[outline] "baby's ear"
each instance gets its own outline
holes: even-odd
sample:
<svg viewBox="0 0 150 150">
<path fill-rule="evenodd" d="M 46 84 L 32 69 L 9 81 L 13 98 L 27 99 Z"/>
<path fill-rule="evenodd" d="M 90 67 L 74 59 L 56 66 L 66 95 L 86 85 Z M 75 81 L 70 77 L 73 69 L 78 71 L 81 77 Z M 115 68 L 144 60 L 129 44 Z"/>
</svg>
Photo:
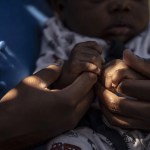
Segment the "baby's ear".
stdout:
<svg viewBox="0 0 150 150">
<path fill-rule="evenodd" d="M 61 17 L 62 13 L 63 13 L 64 5 L 64 0 L 48 0 L 48 1 L 54 12 L 54 13 L 60 17 Z"/>
</svg>

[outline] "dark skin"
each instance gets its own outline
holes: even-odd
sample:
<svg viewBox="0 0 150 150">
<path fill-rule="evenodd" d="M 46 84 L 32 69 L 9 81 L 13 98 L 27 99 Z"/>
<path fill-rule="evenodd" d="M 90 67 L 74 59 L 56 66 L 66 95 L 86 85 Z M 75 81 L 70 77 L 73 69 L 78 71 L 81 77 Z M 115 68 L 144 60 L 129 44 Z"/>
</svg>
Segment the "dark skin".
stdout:
<svg viewBox="0 0 150 150">
<path fill-rule="evenodd" d="M 49 85 L 55 81 L 60 74 L 60 68 L 56 66 L 52 66 L 41 71 L 21 81 L 15 88 L 11 90 L 1 99 L 0 106 L 0 131 L 1 135 L 0 140 L 0 149 L 7 150 L 11 149 L 16 150 L 24 149 L 46 140 L 75 127 L 89 107 L 93 98 L 92 87 L 97 81 L 97 76 L 100 74 L 102 66 L 101 51 L 99 46 L 95 43 L 90 43 L 79 44 L 75 47 L 69 60 L 69 66 L 64 69 L 72 69 L 72 66 L 81 66 L 76 71 L 72 70 L 73 77 L 69 81 L 70 85 L 60 90 L 52 90 L 48 89 Z M 149 18 L 148 11 L 148 0 L 52 0 L 52 5 L 55 10 L 66 26 L 73 31 L 92 37 L 99 37 L 108 40 L 117 40 L 125 42 L 145 29 L 148 23 Z M 117 81 L 116 91 L 122 94 L 131 96 L 137 98 L 139 101 L 132 101 L 129 99 L 123 100 L 116 96 L 114 92 L 108 87 L 99 85 L 98 92 L 99 97 L 103 98 L 103 112 L 110 122 L 114 125 L 129 128 L 145 129 L 150 130 L 150 119 L 149 115 L 150 105 L 149 101 L 150 93 L 150 68 L 150 62 L 139 59 L 133 56 L 124 59 L 125 64 L 129 66 L 132 69 L 146 77 L 145 80 L 136 79 L 136 85 L 134 80 L 123 80 L 119 85 Z M 83 53 L 87 54 L 80 57 L 76 57 Z M 115 113 L 111 106 L 115 106 Z M 84 72 L 93 72 L 91 73 L 82 73 Z M 133 72 L 129 70 L 129 74 Z"/>
<path fill-rule="evenodd" d="M 94 37 L 98 37 L 107 40 L 116 40 L 127 41 L 141 32 L 146 28 L 149 20 L 149 15 L 148 0 L 51 0 L 53 6 L 64 23 L 69 29 L 73 31 L 84 35 Z M 121 28 L 116 28 L 119 27 Z"/>
<path fill-rule="evenodd" d="M 140 33 L 148 27 L 149 17 L 148 0 L 71 0 L 51 0 L 54 9 L 66 27 L 75 32 L 88 36 L 101 38 L 108 41 L 113 41 L 111 40 L 126 42 Z M 104 114 L 113 125 L 129 128 L 144 129 L 148 130 L 150 129 L 148 120 L 150 120 L 148 116 L 149 112 L 145 111 L 145 106 L 150 107 L 148 102 L 142 102 L 148 99 L 149 92 L 148 88 L 149 82 L 146 82 L 145 87 L 144 86 L 145 81 L 148 81 L 148 79 L 143 79 L 143 73 L 141 74 L 146 68 L 142 69 L 138 67 L 138 63 L 142 63 L 139 61 L 135 61 L 135 65 L 130 63 L 125 58 L 124 62 L 128 67 L 120 73 L 127 73 L 122 75 L 122 79 L 118 78 L 117 77 L 119 71 L 114 69 L 113 78 L 115 75 L 115 81 L 119 86 L 116 87 L 115 92 L 109 87 L 107 87 L 107 83 L 105 77 L 103 83 L 99 85 L 97 92 L 100 99 L 102 99 L 104 103 L 100 103 L 104 105 L 102 110 Z M 116 95 L 116 91 L 124 95 L 132 96 L 138 99 L 139 103 L 126 98 L 126 101 L 120 102 L 122 100 Z M 138 89 L 139 89 L 142 85 L 143 89 L 148 89 L 143 91 L 144 94 L 140 94 L 141 96 L 139 97 L 139 93 L 134 90 L 126 90 L 129 89 Z M 115 68 L 118 66 L 118 62 L 116 65 L 112 62 L 108 67 L 102 68 L 110 71 L 111 65 Z M 98 66 L 96 62 L 92 62 L 95 65 L 101 70 L 102 69 L 101 61 Z M 142 117 L 137 119 L 136 115 L 140 111 Z M 130 81 L 126 83 L 124 79 L 127 76 Z M 136 84 L 131 84 L 133 79 L 136 79 Z M 115 106 L 116 110 L 109 106 Z M 85 64 L 92 61 L 88 60 Z M 69 69 L 73 68 L 70 64 Z M 78 52 L 75 51 L 72 56 Z M 120 113 L 114 113 L 114 110 Z M 131 113 L 136 114 L 132 116 L 131 117 Z M 62 77 L 63 80 L 66 81 L 66 79 Z M 131 62 L 133 61 L 131 56 Z M 73 62 L 76 62 L 75 58 Z M 87 69 L 86 71 L 92 71 Z M 80 70 L 81 72 L 86 70 Z M 118 83 L 124 83 L 126 84 L 120 84 Z M 73 77 L 71 80 L 73 81 Z M 128 112 L 133 112 L 129 113 Z"/>
<path fill-rule="evenodd" d="M 52 65 L 40 71 L 31 76 L 28 77 L 23 80 L 15 87 L 11 90 L 1 99 L 0 104 L 0 150 L 21 150 L 28 149 L 35 145 L 47 140 L 51 138 L 75 127 L 79 121 L 85 113 L 89 107 L 91 103 L 91 96 L 85 102 L 83 98 L 90 91 L 92 86 L 96 83 L 97 79 L 97 75 L 90 73 L 84 73 L 78 78 L 73 83 L 61 90 L 54 90 L 48 89 L 49 85 L 57 80 L 61 72 L 61 67 L 57 65 Z"/>
<path fill-rule="evenodd" d="M 57 88 L 63 88 L 68 85 L 72 83 L 78 76 L 84 72 L 91 72 L 95 74 L 96 75 L 100 75 L 101 70 L 102 68 L 103 60 L 101 56 L 102 48 L 96 42 L 90 41 L 91 42 L 87 41 L 89 42 L 78 43 L 80 44 L 75 45 L 71 52 L 70 57 L 64 64 L 62 73 L 59 79 L 55 82 L 54 87 Z"/>
<path fill-rule="evenodd" d="M 127 41 L 141 32 L 148 26 L 149 17 L 148 0 L 141 0 L 137 1 L 133 0 L 80 0 L 49 0 L 56 13 L 60 18 L 66 27 L 75 32 L 88 36 L 95 37 L 99 37 L 109 41 L 113 40 L 117 40 L 125 42 Z M 69 84 L 65 83 L 66 82 L 71 83 L 78 75 L 84 71 L 91 71 L 90 67 L 85 69 L 77 67 L 73 66 L 83 66 L 83 65 L 79 65 L 78 61 L 84 61 L 84 67 L 89 64 L 96 65 L 99 70 L 101 70 L 101 61 L 97 63 L 98 62 L 91 62 L 90 58 L 86 60 L 78 57 L 81 48 L 86 53 L 88 53 L 88 45 L 84 44 L 84 49 L 81 47 L 77 48 L 76 46 L 71 53 L 71 57 L 65 66 L 63 73 L 60 80 L 55 84 L 59 87 L 64 87 Z M 77 69 L 76 73 L 72 72 L 72 68 Z M 96 54 L 91 54 L 91 59 Z M 95 57 L 100 57 L 99 54 Z M 138 11 L 140 13 L 137 17 Z M 70 73 L 72 73 L 72 78 L 70 74 Z M 79 49 L 78 51 L 74 49 Z"/>
<path fill-rule="evenodd" d="M 125 50 L 124 53 L 123 60 L 118 60 L 108 65 L 103 74 L 104 81 L 104 86 L 99 83 L 97 87 L 97 91 L 98 95 L 100 98 L 101 108 L 104 114 L 112 125 L 117 126 L 124 128 L 135 129 L 150 130 L 150 98 L 149 100 L 150 94 L 150 70 L 147 68 L 150 68 L 150 61 L 145 59 L 140 58 L 135 55 L 130 51 Z M 121 97 L 116 95 L 115 92 L 116 92 L 122 95 Z M 135 99 L 137 100 L 133 100 L 133 98 Z"/>
<path fill-rule="evenodd" d="M 75 79 L 83 73 L 86 72 L 91 72 L 95 74 L 97 76 L 99 76 L 101 72 L 103 61 L 102 57 L 101 56 L 102 49 L 100 45 L 99 46 L 96 42 L 90 41 L 86 42 L 80 43 L 76 45 L 75 46 L 71 52 L 70 57 L 64 64 L 63 66 L 63 70 L 59 79 L 53 84 L 53 88 L 60 89 L 61 89 L 67 86 L 72 83 Z M 84 101 L 88 101 L 90 97 L 92 101 L 93 100 L 95 95 L 94 96 L 94 91 L 92 87 L 91 89 L 88 93 L 88 94 L 83 97 Z M 83 87 L 87 88 L 86 86 Z"/>
</svg>

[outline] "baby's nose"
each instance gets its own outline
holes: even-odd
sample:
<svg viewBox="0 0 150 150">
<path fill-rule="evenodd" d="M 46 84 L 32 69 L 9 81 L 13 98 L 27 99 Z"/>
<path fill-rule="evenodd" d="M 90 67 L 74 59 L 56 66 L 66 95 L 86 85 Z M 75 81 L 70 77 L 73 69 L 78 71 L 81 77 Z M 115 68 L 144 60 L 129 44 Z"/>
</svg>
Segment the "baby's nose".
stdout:
<svg viewBox="0 0 150 150">
<path fill-rule="evenodd" d="M 113 1 L 108 4 L 108 9 L 110 13 L 127 12 L 130 12 L 132 8 L 131 9 L 131 4 L 130 0 L 111 0 Z"/>
</svg>

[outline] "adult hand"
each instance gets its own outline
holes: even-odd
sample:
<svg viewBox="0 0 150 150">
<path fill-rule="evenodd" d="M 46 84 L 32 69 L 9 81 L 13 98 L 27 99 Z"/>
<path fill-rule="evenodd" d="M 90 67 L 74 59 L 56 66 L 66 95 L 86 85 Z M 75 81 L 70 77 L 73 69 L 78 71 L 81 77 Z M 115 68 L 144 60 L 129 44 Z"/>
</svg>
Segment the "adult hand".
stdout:
<svg viewBox="0 0 150 150">
<path fill-rule="evenodd" d="M 117 92 L 128 96 L 126 97 L 120 97 L 111 91 L 105 88 L 100 84 L 99 83 L 98 94 L 101 99 L 101 103 L 102 103 L 101 107 L 104 114 L 112 125 L 113 125 L 125 128 L 135 129 L 139 129 L 150 130 L 150 68 L 150 61 L 145 59 L 142 59 L 136 56 L 131 52 L 127 50 L 124 53 L 124 57 L 123 59 L 125 63 L 135 71 L 139 73 L 143 76 L 145 76 L 145 79 L 140 80 L 136 79 L 136 80 L 129 79 L 125 79 L 120 82 L 116 88 Z M 137 99 L 135 100 L 129 97 L 133 97 Z"/>
<path fill-rule="evenodd" d="M 51 90 L 46 88 L 55 81 L 56 81 L 59 76 L 61 71 L 60 67 L 55 65 L 51 65 L 51 66 L 38 72 L 31 76 L 26 78 L 18 84 L 15 88 L 10 91 L 1 99 L 0 104 L 0 149 L 3 150 L 11 149 L 12 150 L 17 150 L 23 149 L 38 143 L 46 140 L 59 134 L 76 126 L 78 122 L 85 113 L 89 107 L 91 103 L 91 99 L 83 99 L 88 93 L 96 82 L 98 77 L 92 73 L 84 73 L 79 76 L 72 84 L 61 90 Z"/>
</svg>

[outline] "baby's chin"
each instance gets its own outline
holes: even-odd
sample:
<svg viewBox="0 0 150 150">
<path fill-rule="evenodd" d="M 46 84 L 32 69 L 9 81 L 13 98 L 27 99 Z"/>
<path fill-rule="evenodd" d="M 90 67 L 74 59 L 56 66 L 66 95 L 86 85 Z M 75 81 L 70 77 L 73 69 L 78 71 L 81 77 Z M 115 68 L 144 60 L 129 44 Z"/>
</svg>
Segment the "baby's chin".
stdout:
<svg viewBox="0 0 150 150">
<path fill-rule="evenodd" d="M 111 37 L 104 38 L 104 40 L 109 41 L 117 41 L 125 43 L 129 41 L 132 37 L 128 36 L 109 36 Z"/>
</svg>

